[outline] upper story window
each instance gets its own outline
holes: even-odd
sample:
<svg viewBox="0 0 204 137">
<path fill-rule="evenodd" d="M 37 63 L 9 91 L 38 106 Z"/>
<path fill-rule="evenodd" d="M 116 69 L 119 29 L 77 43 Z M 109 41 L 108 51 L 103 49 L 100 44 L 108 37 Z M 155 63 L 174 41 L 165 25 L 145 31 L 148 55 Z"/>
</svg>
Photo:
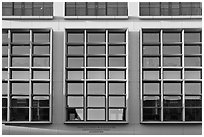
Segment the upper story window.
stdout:
<svg viewBox="0 0 204 137">
<path fill-rule="evenodd" d="M 128 16 L 128 11 L 127 2 L 66 2 L 65 5 L 65 16 Z"/>
<path fill-rule="evenodd" d="M 53 2 L 3 2 L 2 5 L 2 16 L 53 16 Z"/>
<path fill-rule="evenodd" d="M 200 2 L 140 2 L 140 16 L 201 16 L 202 14 L 202 3 Z"/>
</svg>

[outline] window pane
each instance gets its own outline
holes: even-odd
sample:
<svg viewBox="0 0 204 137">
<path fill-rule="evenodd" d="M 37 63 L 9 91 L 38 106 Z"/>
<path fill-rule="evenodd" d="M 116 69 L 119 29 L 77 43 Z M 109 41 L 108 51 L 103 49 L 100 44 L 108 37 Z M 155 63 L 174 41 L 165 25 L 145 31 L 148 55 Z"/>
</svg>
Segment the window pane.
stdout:
<svg viewBox="0 0 204 137">
<path fill-rule="evenodd" d="M 105 54 L 106 50 L 105 52 L 105 46 L 87 46 L 87 54 L 93 55 L 98 54 Z"/>
<path fill-rule="evenodd" d="M 84 41 L 84 34 L 82 33 L 69 33 L 67 34 L 68 36 L 68 43 L 83 43 Z"/>
<path fill-rule="evenodd" d="M 83 57 L 68 57 L 68 62 L 67 63 L 68 67 L 79 67 L 79 68 L 84 66 L 84 61 Z"/>
<path fill-rule="evenodd" d="M 143 67 L 159 67 L 160 65 L 160 58 L 158 57 L 143 57 Z"/>
<path fill-rule="evenodd" d="M 22 3 L 20 2 L 14 2 L 14 7 L 13 5 L 14 9 L 13 8 L 14 11 L 14 16 L 22 16 Z"/>
<path fill-rule="evenodd" d="M 160 3 L 158 2 L 150 2 L 150 16 L 160 16 Z"/>
<path fill-rule="evenodd" d="M 113 45 L 115 46 L 110 46 L 109 44 L 109 55 L 113 55 L 122 54 L 126 54 L 126 47 L 122 45 L 118 46 Z"/>
<path fill-rule="evenodd" d="M 83 107 L 84 106 L 83 103 L 83 96 L 68 96 L 68 101 L 67 99 L 68 103 L 67 105 L 69 106 L 67 107 Z"/>
<path fill-rule="evenodd" d="M 48 71 L 33 71 L 33 79 L 48 79 L 50 78 L 49 74 L 50 76 L 50 72 Z"/>
<path fill-rule="evenodd" d="M 163 78 L 166 79 L 181 79 L 181 71 L 177 70 L 164 70 Z"/>
<path fill-rule="evenodd" d="M 159 43 L 160 42 L 160 38 L 159 33 L 143 33 L 143 43 Z"/>
<path fill-rule="evenodd" d="M 2 98 L 2 107 L 7 107 L 7 98 Z"/>
<path fill-rule="evenodd" d="M 184 57 L 184 65 L 187 66 L 201 66 L 201 57 Z"/>
<path fill-rule="evenodd" d="M 158 70 L 154 71 L 153 70 L 151 71 L 143 71 L 143 79 L 148 80 L 156 80 L 160 79 L 160 71 L 156 71 Z"/>
<path fill-rule="evenodd" d="M 163 54 L 166 55 L 180 54 L 181 54 L 181 46 L 179 45 L 175 46 L 169 45 L 171 46 L 163 46 Z"/>
<path fill-rule="evenodd" d="M 53 2 L 44 2 L 44 16 L 53 16 Z"/>
<path fill-rule="evenodd" d="M 182 108 L 164 108 L 164 115 L 163 113 L 164 117 L 164 121 L 182 121 Z"/>
<path fill-rule="evenodd" d="M 84 114 L 83 109 L 69 108 L 67 108 L 67 112 L 66 119 L 67 121 L 82 120 L 84 119 L 83 112 Z"/>
<path fill-rule="evenodd" d="M 29 43 L 30 41 L 30 34 L 28 33 L 12 33 L 12 42 L 21 43 Z"/>
<path fill-rule="evenodd" d="M 29 55 L 30 51 L 30 46 L 26 46 L 22 45 L 23 46 L 10 46 L 12 47 L 11 54 L 20 55 L 25 54 Z"/>
<path fill-rule="evenodd" d="M 89 43 L 93 42 L 94 44 L 94 42 L 98 43 L 101 42 L 105 42 L 105 33 L 88 33 L 87 36 L 88 37 L 87 42 L 91 42 Z"/>
<path fill-rule="evenodd" d="M 115 43 L 126 42 L 126 39 L 124 31 L 123 33 L 109 33 L 109 37 L 108 35 L 109 39 L 110 44 L 111 43 Z"/>
<path fill-rule="evenodd" d="M 49 108 L 32 108 L 32 121 L 49 121 Z"/>
<path fill-rule="evenodd" d="M 163 43 L 167 43 L 176 42 L 181 42 L 181 33 L 163 33 Z"/>
<path fill-rule="evenodd" d="M 36 67 L 49 67 L 50 66 L 49 57 L 34 57 L 33 60 L 33 66 Z"/>
<path fill-rule="evenodd" d="M 111 82 L 110 84 L 109 82 L 109 89 L 108 87 L 109 91 L 109 94 L 125 94 L 126 92 L 126 84 L 124 83 L 115 83 Z"/>
<path fill-rule="evenodd" d="M 125 107 L 126 106 L 125 103 L 126 99 L 125 101 L 125 96 L 109 96 L 109 107 Z"/>
<path fill-rule="evenodd" d="M 159 108 L 143 108 L 143 120 L 146 121 L 160 121 L 161 117 L 161 109 Z"/>
<path fill-rule="evenodd" d="M 194 70 L 185 70 L 184 75 L 185 79 L 201 79 L 201 72 L 199 69 L 198 71 Z"/>
<path fill-rule="evenodd" d="M 117 16 L 117 5 L 118 7 L 117 2 L 107 2 L 107 15 L 110 16 Z"/>
<path fill-rule="evenodd" d="M 29 94 L 29 83 L 12 83 L 11 86 L 12 92 L 11 90 L 12 94 L 27 95 Z"/>
<path fill-rule="evenodd" d="M 87 120 L 105 120 L 105 109 L 87 109 Z"/>
<path fill-rule="evenodd" d="M 49 107 L 49 96 L 34 96 L 33 98 L 32 107 Z"/>
<path fill-rule="evenodd" d="M 84 90 L 83 85 L 84 87 L 83 83 L 67 83 L 67 90 L 68 94 L 83 94 L 83 88 Z"/>
<path fill-rule="evenodd" d="M 105 107 L 105 97 L 103 96 L 88 96 L 87 99 L 87 107 Z"/>
<path fill-rule="evenodd" d="M 32 16 L 32 2 L 24 2 L 25 9 L 24 7 L 23 11 L 24 9 L 23 14 L 23 15 L 28 16 Z"/>
<path fill-rule="evenodd" d="M 8 71 L 6 70 L 2 70 L 2 80 L 7 79 L 8 79 Z"/>
<path fill-rule="evenodd" d="M 181 66 L 181 57 L 163 57 L 163 66 Z"/>
<path fill-rule="evenodd" d="M 109 109 L 109 120 L 116 120 L 125 121 L 126 117 L 125 112 L 126 114 L 125 109 Z"/>
<path fill-rule="evenodd" d="M 185 120 L 188 121 L 202 121 L 202 109 L 200 108 L 186 108 L 185 111 Z"/>
<path fill-rule="evenodd" d="M 84 76 L 83 71 L 67 71 L 67 79 L 72 80 L 79 80 L 83 79 L 83 74 Z"/>
<path fill-rule="evenodd" d="M 2 82 L 2 95 L 7 95 L 8 93 L 8 83 L 6 82 Z"/>
<path fill-rule="evenodd" d="M 28 121 L 29 119 L 29 109 L 27 108 L 11 108 L 10 113 L 10 120 L 13 121 Z"/>
<path fill-rule="evenodd" d="M 83 46 L 68 46 L 68 52 L 67 50 L 68 54 L 69 55 L 83 55 L 84 53 L 84 51 Z"/>
<path fill-rule="evenodd" d="M 50 39 L 49 41 L 50 37 L 49 33 L 35 33 L 33 34 L 34 40 L 33 38 L 34 42 L 38 42 L 41 43 L 45 42 L 45 43 L 50 41 Z"/>
<path fill-rule="evenodd" d="M 161 107 L 161 101 L 159 96 L 144 96 L 143 99 L 143 107 Z"/>
<path fill-rule="evenodd" d="M 171 16 L 169 15 L 170 11 L 169 5 L 171 5 L 167 2 L 161 2 L 161 16 Z"/>
<path fill-rule="evenodd" d="M 127 16 L 128 14 L 128 9 L 127 2 L 118 2 L 118 16 Z"/>
<path fill-rule="evenodd" d="M 139 2 L 140 6 L 140 16 L 149 16 L 149 12 L 150 14 L 149 9 L 150 11 L 149 6 L 149 2 Z"/>
<path fill-rule="evenodd" d="M 8 67 L 8 57 L 2 57 L 2 68 L 7 67 Z"/>
<path fill-rule="evenodd" d="M 182 84 L 180 83 L 164 83 L 164 94 L 182 94 Z"/>
<path fill-rule="evenodd" d="M 43 16 L 43 12 L 44 8 L 43 7 L 43 2 L 34 2 L 33 5 L 33 15 L 36 16 Z"/>
<path fill-rule="evenodd" d="M 179 5 L 180 7 L 179 2 L 172 2 L 171 5 L 171 16 L 179 16 L 180 15 L 179 11 L 180 13 L 180 9 Z"/>
<path fill-rule="evenodd" d="M 29 71 L 18 71 L 12 70 L 12 77 L 11 75 L 12 79 L 29 79 L 30 76 Z"/>
<path fill-rule="evenodd" d="M 191 11 L 192 15 L 202 15 L 202 3 L 200 2 L 195 2 L 191 3 L 192 5 Z"/>
<path fill-rule="evenodd" d="M 184 36 L 184 42 L 186 43 L 197 42 L 201 42 L 201 36 L 200 32 L 195 32 L 193 33 L 185 33 Z"/>
<path fill-rule="evenodd" d="M 111 70 L 111 72 L 109 69 L 109 79 L 125 79 L 126 77 L 125 71 L 115 71 Z"/>
<path fill-rule="evenodd" d="M 34 94 L 49 94 L 50 90 L 49 92 L 50 88 L 50 84 L 48 83 L 41 83 L 43 82 L 39 83 L 35 82 L 37 83 L 33 83 L 32 86 L 33 95 Z"/>
<path fill-rule="evenodd" d="M 2 108 L 2 121 L 7 121 L 7 108 Z"/>
<path fill-rule="evenodd" d="M 39 54 L 37 55 L 42 54 L 50 54 L 50 47 L 48 46 L 32 46 L 34 47 L 33 52 L 33 54 Z"/>
<path fill-rule="evenodd" d="M 12 2 L 2 2 L 2 16 L 12 16 Z"/>
<path fill-rule="evenodd" d="M 185 96 L 185 107 L 201 107 L 202 105 L 202 101 L 201 96 Z"/>
<path fill-rule="evenodd" d="M 87 67 L 105 67 L 105 57 L 87 57 Z"/>
<path fill-rule="evenodd" d="M 11 107 L 28 107 L 29 105 L 29 98 L 28 97 L 18 96 L 14 96 L 16 97 L 12 97 L 11 100 Z"/>
<path fill-rule="evenodd" d="M 5 43 L 7 44 L 8 42 L 8 32 L 3 30 L 2 31 L 2 44 Z"/>
<path fill-rule="evenodd" d="M 143 55 L 160 55 L 160 47 L 158 46 L 143 46 Z"/>
<path fill-rule="evenodd" d="M 143 94 L 160 94 L 160 83 L 143 83 Z"/>
<path fill-rule="evenodd" d="M 198 83 L 192 82 L 193 83 L 189 82 L 187 83 L 186 81 L 185 86 L 185 94 L 192 94 L 196 95 L 197 94 L 201 94 L 201 89 L 202 91 L 201 84 L 202 83 Z"/>
<path fill-rule="evenodd" d="M 2 55 L 8 55 L 8 45 L 4 46 L 6 45 L 2 45 Z"/>
<path fill-rule="evenodd" d="M 105 79 L 105 71 L 87 71 L 87 78 L 90 79 Z"/>
<path fill-rule="evenodd" d="M 182 2 L 181 5 L 181 11 L 182 15 L 191 15 L 191 2 Z"/>
<path fill-rule="evenodd" d="M 164 107 L 181 107 L 182 105 L 182 98 L 179 96 L 164 96 Z"/>
<path fill-rule="evenodd" d="M 66 6 L 65 13 L 66 11 L 65 16 L 75 16 L 76 14 L 75 10 L 76 11 L 75 7 L 76 8 L 75 6 L 75 2 L 65 2 Z"/>
<path fill-rule="evenodd" d="M 97 2 L 98 5 L 97 10 L 97 15 L 100 16 L 106 16 L 106 3 L 104 2 Z"/>
<path fill-rule="evenodd" d="M 90 94 L 105 94 L 105 83 L 87 83 L 87 93 Z"/>
<path fill-rule="evenodd" d="M 10 66 L 15 67 L 29 67 L 30 63 L 29 57 L 12 57 L 12 63 L 11 61 L 12 65 Z"/>
<path fill-rule="evenodd" d="M 86 3 L 84 2 L 76 2 L 76 16 L 85 16 L 86 14 Z"/>
<path fill-rule="evenodd" d="M 201 54 L 201 50 L 202 52 L 201 47 L 202 46 L 197 45 L 189 46 L 185 45 L 184 48 L 184 53 L 185 55 L 196 54 Z"/>
<path fill-rule="evenodd" d="M 125 67 L 126 65 L 126 61 L 125 57 L 109 57 L 109 67 Z"/>
</svg>

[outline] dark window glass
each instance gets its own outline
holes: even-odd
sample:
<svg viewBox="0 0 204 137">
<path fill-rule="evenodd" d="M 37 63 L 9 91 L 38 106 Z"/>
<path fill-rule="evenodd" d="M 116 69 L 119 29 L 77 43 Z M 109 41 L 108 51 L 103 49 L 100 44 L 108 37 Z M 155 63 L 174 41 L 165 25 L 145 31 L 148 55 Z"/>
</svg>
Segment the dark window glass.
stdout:
<svg viewBox="0 0 204 137">
<path fill-rule="evenodd" d="M 11 90 L 12 94 L 24 95 L 28 95 L 29 93 L 29 83 L 24 83 L 20 82 L 22 83 L 12 83 L 11 86 L 12 92 Z"/>
<path fill-rule="evenodd" d="M 202 101 L 200 96 L 185 96 L 185 107 L 201 107 L 202 105 Z"/>
<path fill-rule="evenodd" d="M 164 117 L 164 121 L 182 121 L 182 108 L 164 108 L 164 112 L 163 113 Z"/>
<path fill-rule="evenodd" d="M 90 16 L 96 16 L 96 3 L 94 2 L 87 2 L 87 15 Z"/>
<path fill-rule="evenodd" d="M 182 2 L 181 5 L 181 14 L 184 15 L 191 15 L 191 2 Z"/>
<path fill-rule="evenodd" d="M 13 14 L 13 13 L 12 6 L 13 8 L 12 2 L 2 2 L 2 16 L 12 16 Z"/>
<path fill-rule="evenodd" d="M 143 108 L 143 120 L 146 121 L 160 121 L 161 117 L 161 109 L 159 108 Z"/>
<path fill-rule="evenodd" d="M 53 3 L 51 2 L 44 2 L 44 12 L 43 10 L 44 14 L 42 15 L 47 16 L 52 16 L 53 14 Z"/>
<path fill-rule="evenodd" d="M 190 33 L 187 32 L 185 33 L 184 34 L 184 43 L 198 42 L 201 42 L 201 33 L 199 32 L 194 32 L 192 33 L 188 32 Z"/>
<path fill-rule="evenodd" d="M 49 121 L 49 108 L 32 108 L 32 120 L 35 121 Z"/>
<path fill-rule="evenodd" d="M 38 83 L 37 81 L 36 83 L 32 83 L 32 93 L 35 94 L 49 94 L 50 90 L 50 84 L 48 83 L 44 83 L 40 82 Z"/>
<path fill-rule="evenodd" d="M 32 16 L 32 2 L 24 2 L 24 9 L 22 9 L 23 11 L 23 15 L 28 16 Z"/>
<path fill-rule="evenodd" d="M 143 107 L 160 107 L 161 105 L 160 101 L 160 97 L 156 96 L 144 96 L 143 99 Z"/>
<path fill-rule="evenodd" d="M 27 108 L 11 108 L 10 111 L 10 120 L 13 121 L 28 121 L 29 119 L 29 109 Z"/>
<path fill-rule="evenodd" d="M 11 54 L 18 55 L 25 55 L 25 54 L 29 55 L 30 51 L 30 46 L 26 46 L 22 45 L 24 46 L 12 46 Z"/>
<path fill-rule="evenodd" d="M 85 16 L 86 14 L 86 2 L 76 2 L 76 16 Z"/>
<path fill-rule="evenodd" d="M 163 33 L 163 43 L 167 43 L 176 42 L 181 42 L 181 33 Z"/>
<path fill-rule="evenodd" d="M 180 6 L 179 3 L 180 2 L 172 2 L 171 5 L 171 16 L 179 16 L 180 14 L 180 7 L 178 6 Z"/>
<path fill-rule="evenodd" d="M 45 43 L 50 41 L 50 39 L 49 41 L 50 37 L 49 33 L 34 33 L 33 36 L 34 37 L 33 41 L 36 42 L 42 43 L 45 42 Z"/>
<path fill-rule="evenodd" d="M 192 6 L 191 9 L 191 14 L 194 15 L 202 15 L 202 3 L 200 2 L 192 2 L 191 5 Z"/>
<path fill-rule="evenodd" d="M 149 2 L 140 2 L 140 16 L 149 16 L 150 14 L 150 12 L 149 9 L 150 11 L 149 6 Z"/>
<path fill-rule="evenodd" d="M 7 98 L 2 98 L 2 107 L 7 107 Z"/>
<path fill-rule="evenodd" d="M 71 108 L 70 106 L 68 109 L 67 107 L 66 115 L 67 113 L 66 118 L 67 121 L 71 121 L 78 120 L 76 121 L 80 120 L 84 120 L 84 115 L 83 117 L 84 113 L 83 109 Z"/>
<path fill-rule="evenodd" d="M 2 108 L 2 121 L 7 121 L 7 108 Z"/>
<path fill-rule="evenodd" d="M 126 47 L 122 45 L 118 46 L 114 46 L 116 45 L 110 46 L 109 44 L 109 52 L 108 50 L 109 55 L 113 55 L 122 54 L 126 54 Z"/>
<path fill-rule="evenodd" d="M 83 94 L 84 84 L 82 83 L 67 83 L 67 93 L 70 94 Z"/>
<path fill-rule="evenodd" d="M 160 16 L 160 3 L 158 2 L 150 2 L 150 13 L 149 11 L 150 15 L 151 16 Z"/>
<path fill-rule="evenodd" d="M 36 67 L 49 67 L 50 65 L 50 61 L 49 57 L 34 57 L 33 60 L 33 66 Z"/>
<path fill-rule="evenodd" d="M 182 98 L 179 96 L 164 96 L 164 107 L 181 107 L 182 105 Z"/>
<path fill-rule="evenodd" d="M 16 97 L 12 97 L 11 100 L 11 107 L 28 107 L 29 105 L 29 98 L 28 97 L 18 96 L 14 96 Z"/>
<path fill-rule="evenodd" d="M 20 2 L 14 2 L 14 16 L 21 16 L 22 14 L 22 3 Z"/>
<path fill-rule="evenodd" d="M 32 102 L 32 107 L 49 107 L 49 97 L 47 96 L 34 96 Z"/>
<path fill-rule="evenodd" d="M 97 7 L 98 5 L 97 10 L 97 15 L 100 16 L 106 16 L 106 3 L 104 2 L 98 2 L 97 5 L 98 3 Z"/>
<path fill-rule="evenodd" d="M 188 121 L 202 121 L 202 109 L 200 108 L 185 108 L 185 120 Z"/>
<path fill-rule="evenodd" d="M 43 16 L 43 12 L 44 8 L 43 6 L 43 2 L 34 2 L 33 5 L 33 15 L 36 16 Z"/>
<path fill-rule="evenodd" d="M 161 16 L 169 16 L 170 14 L 170 6 L 169 8 L 170 3 L 168 2 L 161 2 Z"/>
<path fill-rule="evenodd" d="M 125 121 L 126 117 L 125 113 L 126 115 L 126 110 L 124 109 L 109 109 L 109 120 L 113 121 L 111 120 L 116 121 Z"/>
<path fill-rule="evenodd" d="M 68 16 L 76 16 L 76 9 L 75 2 L 66 2 L 66 9 L 65 13 L 66 11 L 65 15 Z"/>
<path fill-rule="evenodd" d="M 127 2 L 118 2 L 118 16 L 127 16 L 128 14 Z"/>
<path fill-rule="evenodd" d="M 107 5 L 107 16 L 117 16 L 117 6 L 118 6 L 116 2 L 108 2 Z"/>
<path fill-rule="evenodd" d="M 87 109 L 87 120 L 97 120 L 95 121 L 105 120 L 105 109 Z"/>
</svg>

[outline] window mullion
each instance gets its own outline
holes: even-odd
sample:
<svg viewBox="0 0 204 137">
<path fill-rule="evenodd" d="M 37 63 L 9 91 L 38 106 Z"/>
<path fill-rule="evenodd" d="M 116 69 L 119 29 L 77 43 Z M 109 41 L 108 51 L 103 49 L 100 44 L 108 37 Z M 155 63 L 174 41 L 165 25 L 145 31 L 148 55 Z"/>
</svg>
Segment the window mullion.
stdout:
<svg viewBox="0 0 204 137">
<path fill-rule="evenodd" d="M 8 74 L 7 78 L 8 76 L 7 82 L 8 80 L 7 84 L 8 83 L 7 87 L 8 86 L 7 92 L 8 90 L 7 95 L 7 121 L 10 121 L 10 107 L 11 109 L 10 101 L 11 103 L 10 98 L 10 74 L 11 76 L 10 69 L 10 63 L 11 65 L 10 61 L 11 49 L 11 37 L 12 39 L 11 35 L 11 31 L 9 29 L 8 32 L 8 71 L 7 76 Z"/>
<path fill-rule="evenodd" d="M 183 109 L 182 107 L 183 113 L 182 112 L 183 115 L 183 121 L 185 121 L 185 85 L 184 70 L 184 30 L 182 30 L 182 35 L 181 33 L 182 37 L 182 105 Z"/>
<path fill-rule="evenodd" d="M 160 30 L 160 54 L 161 60 L 160 58 L 161 64 L 161 75 L 160 76 L 161 80 L 161 84 L 159 85 L 161 85 L 160 89 L 161 88 L 160 90 L 161 94 L 160 92 L 161 96 L 161 121 L 163 121 L 163 116 L 164 118 L 163 113 L 163 109 L 164 111 L 163 104 L 163 96 L 164 98 L 163 91 L 163 30 Z"/>
<path fill-rule="evenodd" d="M 105 103 L 106 101 L 106 107 L 105 105 L 106 109 L 106 121 L 108 121 L 109 114 L 108 111 L 109 113 L 109 108 L 108 103 L 109 97 L 108 92 L 109 94 L 108 89 L 108 30 L 106 30 L 106 37 L 105 35 L 106 41 L 106 60 L 105 58 L 106 62 L 106 71 L 105 69 L 106 73 L 106 77 L 105 75 L 106 81 L 106 89 L 105 87 L 106 92 L 105 93 L 106 99 Z"/>
<path fill-rule="evenodd" d="M 83 105 L 84 109 L 84 112 L 83 110 L 84 114 L 84 121 L 87 121 L 87 84 L 86 86 L 87 82 L 86 81 L 87 77 L 86 79 L 87 75 L 87 68 L 86 70 L 87 62 L 87 32 L 88 31 L 84 30 L 84 107 Z"/>
<path fill-rule="evenodd" d="M 30 55 L 29 53 L 30 60 L 29 69 L 30 73 L 29 80 L 29 92 L 28 90 L 29 94 L 29 122 L 31 122 L 32 112 L 32 85 L 31 81 L 32 77 L 32 69 L 31 69 L 33 61 L 32 63 L 32 43 L 33 33 L 31 29 L 30 31 Z"/>
</svg>

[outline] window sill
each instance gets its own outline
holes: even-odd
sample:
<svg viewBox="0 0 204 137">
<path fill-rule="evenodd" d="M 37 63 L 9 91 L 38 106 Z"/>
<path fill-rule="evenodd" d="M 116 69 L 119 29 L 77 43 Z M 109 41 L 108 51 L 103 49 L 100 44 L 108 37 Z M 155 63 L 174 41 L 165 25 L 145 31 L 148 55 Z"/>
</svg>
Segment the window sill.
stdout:
<svg viewBox="0 0 204 137">
<path fill-rule="evenodd" d="M 143 20 L 148 19 L 146 20 L 151 19 L 202 19 L 202 16 L 139 16 L 140 19 L 145 19 Z"/>
<path fill-rule="evenodd" d="M 115 20 L 119 19 L 117 20 L 124 19 L 128 19 L 128 16 L 64 16 L 64 19 L 73 20 L 78 20 L 83 19 L 81 20 L 86 19 L 110 19 L 112 20 L 117 19 Z"/>
<path fill-rule="evenodd" d="M 162 121 L 164 122 L 158 121 L 142 121 L 141 124 L 202 124 L 202 121 Z"/>
<path fill-rule="evenodd" d="M 2 19 L 5 20 L 11 20 L 9 19 L 13 20 L 24 19 L 32 20 L 33 19 L 43 20 L 46 19 L 50 19 L 50 20 L 54 18 L 53 16 L 2 16 Z"/>
</svg>

